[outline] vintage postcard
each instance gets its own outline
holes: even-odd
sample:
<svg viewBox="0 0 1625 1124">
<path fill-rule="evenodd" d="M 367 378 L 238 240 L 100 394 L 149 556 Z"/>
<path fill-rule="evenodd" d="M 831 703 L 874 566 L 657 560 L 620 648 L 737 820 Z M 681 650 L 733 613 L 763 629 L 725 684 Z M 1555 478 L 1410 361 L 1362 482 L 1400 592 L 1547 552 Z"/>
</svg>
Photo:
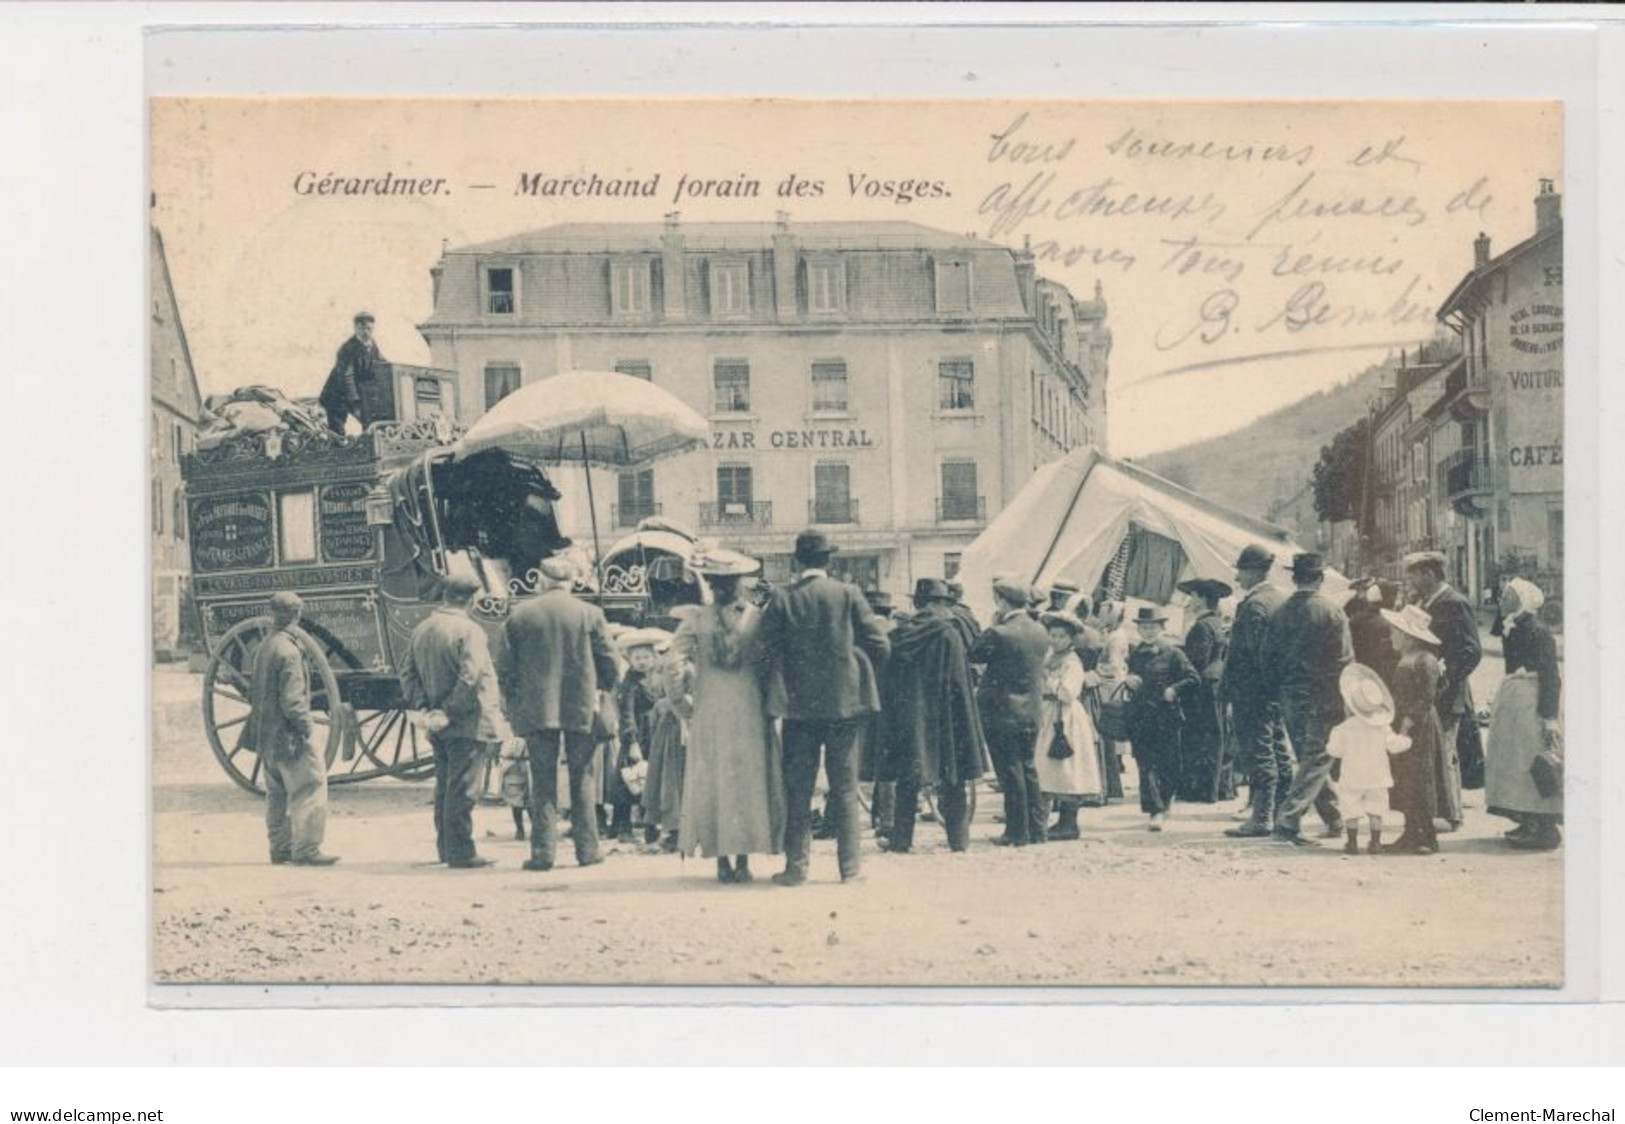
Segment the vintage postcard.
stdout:
<svg viewBox="0 0 1625 1124">
<path fill-rule="evenodd" d="M 345 100 L 155 98 L 151 103 L 152 980 L 169 984 L 755 985 L 1556 988 L 1564 984 L 1564 365 L 1562 105 L 1531 101 L 1233 101 Z"/>
</svg>

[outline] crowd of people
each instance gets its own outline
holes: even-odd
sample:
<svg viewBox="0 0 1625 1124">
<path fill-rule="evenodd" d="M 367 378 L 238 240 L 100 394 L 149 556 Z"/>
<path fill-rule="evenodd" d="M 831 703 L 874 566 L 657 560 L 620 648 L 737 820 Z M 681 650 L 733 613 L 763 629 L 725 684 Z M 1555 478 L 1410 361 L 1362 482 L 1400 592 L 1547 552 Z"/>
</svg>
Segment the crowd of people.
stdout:
<svg viewBox="0 0 1625 1124">
<path fill-rule="evenodd" d="M 1540 613 L 1542 591 L 1521 578 L 1506 582 L 1499 602 L 1506 676 L 1497 692 L 1485 751 L 1468 680 L 1484 654 L 1472 605 L 1446 582 L 1442 554 L 1408 556 L 1404 584 L 1362 578 L 1341 604 L 1322 591 L 1326 565 L 1317 553 L 1293 556 L 1290 595 L 1269 579 L 1275 556 L 1258 544 L 1240 551 L 1232 584 L 1212 579 L 1187 580 L 1183 642 L 1169 636 L 1167 606 L 1126 604 L 1061 581 L 1041 591 L 1012 576 L 993 580 L 993 618 L 978 622 L 951 581 L 919 579 L 907 611 L 830 575 L 835 544 L 816 529 L 797 536 L 793 581 L 760 597 L 759 561 L 719 546 L 698 549 L 687 565 L 710 589 L 707 603 L 678 609 L 676 630 L 611 626 L 598 606 L 571 591 L 578 574 L 560 557 L 543 561 L 539 595 L 518 603 L 492 638 L 467 613 L 478 586 L 455 576 L 444 581 L 441 606 L 416 628 L 402 670 L 402 694 L 426 730 L 435 758 L 434 830 L 439 859 L 453 869 L 491 865 L 475 848 L 471 815 L 495 763 L 521 840 L 529 817 L 527 871 L 550 871 L 558 860 L 559 775 L 567 777 L 569 838 L 579 866 L 603 862 L 602 836 L 712 859 L 722 883 L 752 882 L 752 857 L 783 854 L 778 885 L 806 883 L 815 832 L 834 836 L 841 881 L 862 879 L 860 782 L 872 783 L 875 834 L 882 850 L 905 855 L 914 847 L 922 796 L 929 791 L 951 852 L 968 849 L 971 787 L 990 773 L 1003 801 L 1000 846 L 1021 847 L 1080 839 L 1083 811 L 1124 797 L 1123 749 L 1133 756 L 1147 829 L 1160 832 L 1177 802 L 1226 802 L 1248 787 L 1247 817 L 1225 835 L 1313 847 L 1302 826 L 1310 811 L 1355 854 L 1363 821 L 1369 854 L 1431 854 L 1462 821 L 1462 788 L 1485 787 L 1488 811 L 1514 820 L 1510 846 L 1550 850 L 1562 842 L 1561 661 Z M 271 861 L 322 866 L 326 790 L 292 629 L 302 609 L 292 593 L 271 598 L 277 631 L 254 652 L 250 742 L 264 759 Z M 822 811 L 812 809 L 820 771 L 828 786 Z"/>
</svg>

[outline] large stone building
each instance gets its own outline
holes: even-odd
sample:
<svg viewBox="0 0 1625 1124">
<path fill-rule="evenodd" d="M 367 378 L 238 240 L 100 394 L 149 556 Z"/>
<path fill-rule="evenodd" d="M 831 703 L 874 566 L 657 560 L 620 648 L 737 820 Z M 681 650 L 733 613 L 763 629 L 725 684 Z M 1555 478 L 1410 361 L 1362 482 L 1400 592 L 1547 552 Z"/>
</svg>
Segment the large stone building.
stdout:
<svg viewBox="0 0 1625 1124">
<path fill-rule="evenodd" d="M 149 288 L 150 294 L 149 359 L 151 415 L 150 442 L 151 480 L 150 509 L 153 633 L 154 652 L 162 659 L 179 655 L 193 630 L 183 611 L 190 565 L 180 460 L 193 446 L 201 398 L 161 238 L 156 228 L 149 228 Z"/>
<path fill-rule="evenodd" d="M 845 576 L 867 587 L 904 593 L 918 576 L 953 575 L 959 554 L 1040 465 L 1082 443 L 1105 447 L 1110 336 L 1100 288 L 1086 301 L 1037 274 L 1032 254 L 906 222 L 793 223 L 782 212 L 775 223 L 682 223 L 674 213 L 662 224 L 566 224 L 446 251 L 433 269 L 434 313 L 420 326 L 435 365 L 459 372 L 461 419 L 467 423 L 518 387 L 572 369 L 618 371 L 649 379 L 710 417 L 712 448 L 621 476 L 605 515 L 620 530 L 656 514 L 763 558 L 770 581 L 785 577 L 793 537 L 806 526 L 822 526 L 841 547 L 837 564 Z"/>
</svg>

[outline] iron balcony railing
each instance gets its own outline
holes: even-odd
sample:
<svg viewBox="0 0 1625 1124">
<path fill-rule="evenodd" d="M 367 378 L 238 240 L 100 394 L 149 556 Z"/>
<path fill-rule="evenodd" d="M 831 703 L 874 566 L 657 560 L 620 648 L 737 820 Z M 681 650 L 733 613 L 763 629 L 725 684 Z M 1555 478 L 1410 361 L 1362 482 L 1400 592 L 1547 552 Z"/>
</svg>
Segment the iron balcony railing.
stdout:
<svg viewBox="0 0 1625 1124">
<path fill-rule="evenodd" d="M 986 522 L 986 504 L 984 496 L 944 496 L 937 499 L 937 522 L 967 521 Z"/>
<path fill-rule="evenodd" d="M 632 528 L 644 519 L 663 514 L 662 504 L 654 502 L 624 505 L 616 504 L 611 507 L 611 521 L 613 526 L 619 528 Z"/>
<path fill-rule="evenodd" d="M 715 502 L 701 502 L 698 506 L 699 523 L 710 526 L 744 524 L 759 526 L 772 525 L 772 505 L 771 501 L 751 502 L 719 501 Z"/>
<path fill-rule="evenodd" d="M 808 504 L 808 519 L 811 524 L 855 524 L 859 522 L 858 510 L 858 502 L 857 498 L 835 499 L 824 498 L 810 500 Z"/>
</svg>

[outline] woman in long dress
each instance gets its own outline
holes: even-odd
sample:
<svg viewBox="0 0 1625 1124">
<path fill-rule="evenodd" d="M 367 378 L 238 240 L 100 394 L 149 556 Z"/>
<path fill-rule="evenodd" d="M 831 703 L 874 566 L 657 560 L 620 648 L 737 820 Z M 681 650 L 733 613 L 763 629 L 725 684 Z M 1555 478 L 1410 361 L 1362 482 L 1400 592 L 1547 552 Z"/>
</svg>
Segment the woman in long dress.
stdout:
<svg viewBox="0 0 1625 1124">
<path fill-rule="evenodd" d="M 1517 825 L 1506 837 L 1509 844 L 1523 849 L 1550 850 L 1562 844 L 1563 793 L 1551 788 L 1544 796 L 1531 771 L 1538 757 L 1545 755 L 1548 761 L 1561 760 L 1560 724 L 1561 674 L 1554 638 L 1535 614 L 1544 602 L 1542 590 L 1522 578 L 1508 581 L 1500 599 L 1504 622 L 1503 649 L 1506 673 L 1494 701 L 1486 759 L 1486 805 L 1489 812 L 1514 820 Z"/>
<path fill-rule="evenodd" d="M 1081 699 L 1089 677 L 1074 647 L 1083 626 L 1074 615 L 1053 611 L 1042 616 L 1051 644 L 1045 659 L 1042 713 L 1034 751 L 1036 772 L 1042 794 L 1055 801 L 1058 819 L 1046 832 L 1049 840 L 1076 840 L 1079 836 L 1078 812 L 1084 798 L 1100 798 L 1103 788 L 1095 730 Z M 1066 750 L 1064 757 L 1053 755 Z"/>
<path fill-rule="evenodd" d="M 673 648 L 692 665 L 694 676 L 693 712 L 688 731 L 687 756 L 678 850 L 716 858 L 719 882 L 751 882 L 749 855 L 775 854 L 781 851 L 784 813 L 782 763 L 770 720 L 765 711 L 758 643 L 760 610 L 741 595 L 741 579 L 759 568 L 758 562 L 732 551 L 717 549 L 694 554 L 688 565 L 709 583 L 714 600 L 684 622 L 675 635 Z"/>
<path fill-rule="evenodd" d="M 1435 705 L 1444 667 L 1437 653 L 1441 641 L 1431 630 L 1428 614 L 1417 605 L 1400 610 L 1379 610 L 1391 629 L 1393 647 L 1399 656 L 1392 672 L 1396 731 L 1411 738 L 1409 749 L 1391 756 L 1390 763 L 1393 785 L 1390 791 L 1390 808 L 1403 813 L 1405 824 L 1400 837 L 1385 847 L 1383 853 L 1432 854 L 1439 849 L 1434 820 L 1438 800 L 1439 756 L 1444 752 L 1443 731 Z"/>
</svg>

